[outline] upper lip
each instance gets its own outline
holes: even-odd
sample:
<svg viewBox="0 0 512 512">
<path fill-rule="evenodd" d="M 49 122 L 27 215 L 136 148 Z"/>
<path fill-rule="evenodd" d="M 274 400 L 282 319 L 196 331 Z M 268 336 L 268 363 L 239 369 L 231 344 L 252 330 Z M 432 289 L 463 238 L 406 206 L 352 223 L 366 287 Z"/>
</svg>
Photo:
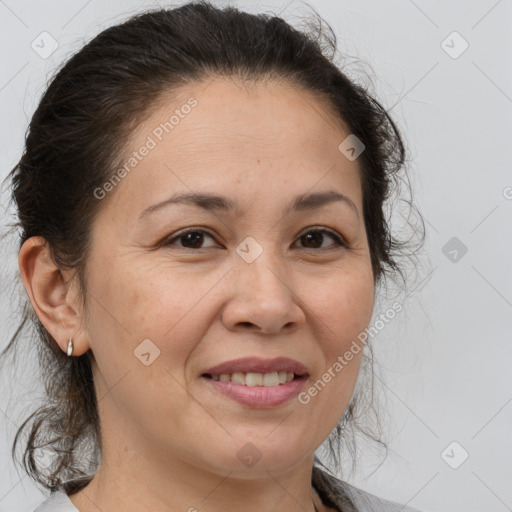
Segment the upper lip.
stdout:
<svg viewBox="0 0 512 512">
<path fill-rule="evenodd" d="M 253 373 L 270 373 L 284 371 L 296 374 L 302 376 L 308 374 L 306 367 L 301 363 L 295 360 L 285 357 L 280 357 L 272 359 L 267 359 L 255 357 L 246 357 L 228 361 L 215 366 L 203 372 L 203 374 L 215 375 L 252 372 Z"/>
</svg>

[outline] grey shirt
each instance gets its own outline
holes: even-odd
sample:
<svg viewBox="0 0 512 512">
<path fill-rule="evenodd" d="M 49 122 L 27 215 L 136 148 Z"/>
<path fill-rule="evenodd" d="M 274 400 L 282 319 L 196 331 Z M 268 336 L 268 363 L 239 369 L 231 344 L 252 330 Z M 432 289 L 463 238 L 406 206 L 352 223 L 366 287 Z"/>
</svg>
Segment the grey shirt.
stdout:
<svg viewBox="0 0 512 512">
<path fill-rule="evenodd" d="M 340 512 L 420 512 L 415 509 L 382 499 L 347 483 L 329 474 L 318 467 L 314 465 L 312 476 L 312 484 L 321 498 L 324 505 Z M 55 491 L 33 512 L 79 512 L 68 497 L 63 491 Z"/>
<path fill-rule="evenodd" d="M 318 466 L 314 466 L 312 474 L 312 484 L 321 498 L 324 505 L 340 512 L 421 512 L 413 508 L 380 498 L 339 479 L 322 470 Z"/>
</svg>

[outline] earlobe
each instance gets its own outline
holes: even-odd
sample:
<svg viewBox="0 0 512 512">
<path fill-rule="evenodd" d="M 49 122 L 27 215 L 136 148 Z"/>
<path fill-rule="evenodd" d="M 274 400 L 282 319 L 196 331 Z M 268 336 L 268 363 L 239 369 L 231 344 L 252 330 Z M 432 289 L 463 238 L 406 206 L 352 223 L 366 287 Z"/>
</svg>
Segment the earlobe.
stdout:
<svg viewBox="0 0 512 512">
<path fill-rule="evenodd" d="M 51 257 L 48 245 L 43 237 L 32 237 L 25 241 L 19 252 L 18 263 L 23 283 L 35 312 L 46 329 L 57 342 L 65 354 L 68 349 L 68 341 L 72 335 L 74 348 L 73 356 L 87 351 L 89 347 L 83 344 L 87 342 L 82 339 L 80 315 L 77 305 L 70 302 L 69 286 L 66 282 L 62 273 Z"/>
</svg>

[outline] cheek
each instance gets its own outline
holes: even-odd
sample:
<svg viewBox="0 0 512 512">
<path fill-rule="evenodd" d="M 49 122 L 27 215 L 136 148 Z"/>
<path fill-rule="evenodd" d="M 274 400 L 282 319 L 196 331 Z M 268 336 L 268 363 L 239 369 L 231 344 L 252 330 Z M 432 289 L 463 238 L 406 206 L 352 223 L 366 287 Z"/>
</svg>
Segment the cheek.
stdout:
<svg viewBox="0 0 512 512">
<path fill-rule="evenodd" d="M 311 391 L 319 407 L 323 408 L 326 417 L 330 418 L 332 425 L 336 422 L 351 398 L 359 372 L 363 346 L 360 336 L 371 321 L 374 303 L 374 287 L 373 276 L 369 267 L 365 266 L 358 272 L 334 273 L 328 284 L 317 282 L 315 288 L 313 281 L 308 296 L 309 309 L 314 312 L 316 319 L 311 321 L 315 328 L 315 337 L 321 347 L 323 358 L 323 365 L 318 370 L 319 381 Z"/>
<path fill-rule="evenodd" d="M 145 381 L 148 376 L 148 370 L 153 370 L 165 360 L 166 367 L 169 361 L 182 363 L 190 350 L 181 343 L 165 343 L 165 340 L 179 340 L 175 331 L 180 327 L 179 320 L 186 316 L 187 306 L 179 297 L 183 297 L 183 291 L 175 281 L 171 284 L 169 279 L 154 280 L 148 275 L 131 265 L 121 265 L 118 260 L 103 261 L 90 272 L 92 277 L 88 285 L 89 313 L 89 333 L 92 351 L 101 377 L 97 384 L 109 388 L 130 372 L 130 379 L 140 377 Z M 142 354 L 149 352 L 150 366 L 145 366 L 142 362 Z M 177 378 L 181 381 L 181 376 L 177 374 Z"/>
<path fill-rule="evenodd" d="M 316 285 L 312 281 L 308 297 L 308 303 L 310 308 L 321 321 L 315 324 L 325 330 L 325 337 L 320 338 L 331 340 L 330 353 L 333 349 L 340 350 L 366 328 L 371 319 L 374 303 L 374 286 L 371 272 L 366 272 L 355 274 L 347 273 Z"/>
<path fill-rule="evenodd" d="M 129 265 L 117 264 L 103 267 L 102 275 L 90 283 L 91 293 L 102 300 L 91 300 L 91 343 L 96 362 L 94 378 L 99 390 L 99 395 L 107 398 L 99 402 L 101 413 L 105 418 L 112 414 L 125 416 L 133 425 L 144 424 L 144 430 L 152 431 L 152 423 L 157 417 L 164 418 L 178 429 L 182 428 L 180 418 L 175 415 L 176 410 L 183 411 L 182 417 L 187 417 L 186 411 L 192 415 L 194 406 L 183 392 L 185 383 L 184 369 L 188 358 L 198 340 L 202 336 L 194 306 L 199 300 L 201 289 L 193 293 L 174 274 L 153 280 L 150 273 Z M 144 353 L 150 353 L 146 359 L 144 364 Z M 111 418 L 113 423 L 119 420 Z"/>
<path fill-rule="evenodd" d="M 190 283 L 185 283 L 173 270 L 162 271 L 156 268 L 138 264 L 129 258 L 125 260 L 119 259 L 102 262 L 100 272 L 92 272 L 95 277 L 90 288 L 96 297 L 101 297 L 101 301 L 96 301 L 101 307 L 95 309 L 102 321 L 113 324 L 132 337 L 144 339 L 153 336 L 160 338 L 174 326 L 187 313 L 187 304 L 184 298 L 190 296 Z"/>
<path fill-rule="evenodd" d="M 374 287 L 371 273 L 347 274 L 331 281 L 328 286 L 317 287 L 315 293 L 310 293 L 308 302 L 318 316 L 312 322 L 316 329 L 315 336 L 321 348 L 323 363 L 317 370 L 315 378 L 299 397 L 306 410 L 310 407 L 315 410 L 315 414 L 322 418 L 320 429 L 322 436 L 327 437 L 341 418 L 349 403 L 354 391 L 360 367 L 363 345 L 358 337 L 365 329 L 371 320 L 374 302 Z"/>
<path fill-rule="evenodd" d="M 187 362 L 211 325 L 218 311 L 218 303 L 212 304 L 211 299 L 220 278 L 219 273 L 192 272 L 183 266 L 171 265 L 166 262 L 147 265 L 135 264 L 128 261 L 111 265 L 108 280 L 97 281 L 98 293 L 109 306 L 111 314 L 107 313 L 101 308 L 95 308 L 104 327 L 101 332 L 96 331 L 95 343 L 105 363 L 103 370 L 110 372 L 110 360 L 122 358 L 125 366 L 132 368 L 132 377 L 142 378 L 148 386 L 150 380 L 165 382 L 165 388 L 178 393 L 186 384 Z M 150 366 L 144 367 L 136 357 L 136 353 L 147 353 L 144 347 L 149 348 L 151 361 L 156 356 Z M 104 349 L 104 343 L 116 349 Z M 118 372 L 110 378 L 120 377 Z"/>
</svg>

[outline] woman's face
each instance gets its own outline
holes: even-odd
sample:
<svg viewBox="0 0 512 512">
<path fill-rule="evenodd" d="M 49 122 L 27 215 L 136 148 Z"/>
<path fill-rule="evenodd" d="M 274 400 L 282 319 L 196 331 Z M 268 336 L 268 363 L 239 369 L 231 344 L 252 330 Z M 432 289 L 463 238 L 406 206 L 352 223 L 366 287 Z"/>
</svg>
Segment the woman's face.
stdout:
<svg viewBox="0 0 512 512">
<path fill-rule="evenodd" d="M 224 474 L 232 470 L 245 479 L 265 475 L 267 471 L 285 471 L 307 461 L 339 421 L 351 397 L 359 370 L 360 350 L 340 371 L 335 365 L 370 321 L 373 307 L 374 284 L 364 223 L 358 160 L 348 159 L 337 147 L 350 133 L 341 129 L 318 98 L 281 83 L 253 84 L 250 89 L 226 80 L 217 79 L 184 89 L 159 107 L 133 134 L 125 153 L 126 170 L 102 189 L 109 197 L 93 223 L 91 252 L 86 271 L 88 315 L 77 348 L 82 352 L 91 347 L 104 437 L 104 454 L 129 451 L 133 460 L 149 460 L 166 465 L 173 461 Z M 254 366 L 225 368 L 217 373 L 250 373 L 226 382 L 209 369 L 242 358 L 254 358 Z M 307 373 L 288 384 L 275 384 L 280 372 Z M 290 358 L 304 369 L 275 365 L 275 358 Z M 307 392 L 330 369 L 331 378 L 312 393 Z M 194 194 L 208 197 L 166 203 L 169 199 Z M 336 193 L 349 200 L 332 199 Z M 264 381 L 268 386 L 251 387 Z"/>
</svg>

